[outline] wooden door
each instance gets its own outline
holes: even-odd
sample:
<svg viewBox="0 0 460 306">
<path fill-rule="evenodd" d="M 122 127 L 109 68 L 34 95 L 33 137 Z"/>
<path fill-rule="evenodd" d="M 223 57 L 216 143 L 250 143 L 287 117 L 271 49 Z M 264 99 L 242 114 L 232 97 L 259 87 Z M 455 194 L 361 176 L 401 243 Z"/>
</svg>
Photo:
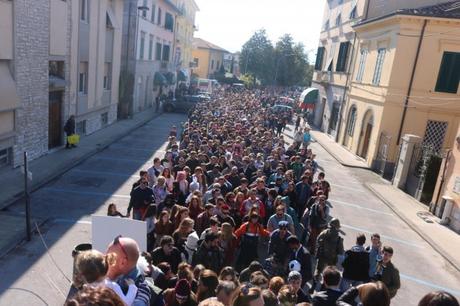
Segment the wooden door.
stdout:
<svg viewBox="0 0 460 306">
<path fill-rule="evenodd" d="M 366 129 L 364 137 L 364 141 L 363 144 L 361 157 L 366 158 L 367 158 L 368 151 L 369 145 L 372 129 L 372 125 L 371 123 L 367 123 Z"/>
<path fill-rule="evenodd" d="M 49 135 L 48 133 L 49 141 L 49 149 L 60 146 L 62 142 L 62 126 L 61 109 L 61 105 L 62 91 L 49 92 Z"/>
</svg>

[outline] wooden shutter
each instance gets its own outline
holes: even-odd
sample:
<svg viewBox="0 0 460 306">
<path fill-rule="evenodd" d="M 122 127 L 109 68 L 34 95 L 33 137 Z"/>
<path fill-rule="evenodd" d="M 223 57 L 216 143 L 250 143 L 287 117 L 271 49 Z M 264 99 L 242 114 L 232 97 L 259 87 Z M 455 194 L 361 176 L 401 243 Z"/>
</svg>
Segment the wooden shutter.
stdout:
<svg viewBox="0 0 460 306">
<path fill-rule="evenodd" d="M 322 65 L 324 54 L 324 47 L 318 47 L 316 60 L 315 65 L 315 70 L 320 70 L 322 69 Z"/>
<path fill-rule="evenodd" d="M 457 93 L 460 76 L 460 53 L 452 52 L 444 52 L 439 72 L 436 86 L 435 91 L 440 92 L 453 93 Z"/>
</svg>

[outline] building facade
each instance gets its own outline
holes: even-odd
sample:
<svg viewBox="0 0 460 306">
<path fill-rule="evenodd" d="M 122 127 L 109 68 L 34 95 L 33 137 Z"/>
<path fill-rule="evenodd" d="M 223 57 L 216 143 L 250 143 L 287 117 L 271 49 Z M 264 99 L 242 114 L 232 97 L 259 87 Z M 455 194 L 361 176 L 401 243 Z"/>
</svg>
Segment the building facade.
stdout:
<svg viewBox="0 0 460 306">
<path fill-rule="evenodd" d="M 121 42 L 121 30 L 118 26 L 122 20 L 122 0 L 85 1 L 33 0 L 19 0 L 17 1 L 0 1 L 0 36 L 2 40 L 0 47 L 0 82 L 3 96 L 0 102 L 0 164 L 14 166 L 21 165 L 23 152 L 27 152 L 30 159 L 38 158 L 53 149 L 62 146 L 65 142 L 63 127 L 69 115 L 76 115 L 77 132 L 82 135 L 89 134 L 113 122 L 117 116 L 119 66 Z"/>
<path fill-rule="evenodd" d="M 420 136 L 422 145 L 431 147 L 436 154 L 440 154 L 452 144 L 459 124 L 460 110 L 458 87 L 460 68 L 460 38 L 452 31 L 460 25 L 460 13 L 458 7 L 443 4 L 411 9 L 401 9 L 390 14 L 363 21 L 354 27 L 357 33 L 358 45 L 348 96 L 344 110 L 344 117 L 339 141 L 350 150 L 367 161 L 368 165 L 384 172 L 393 170 L 398 153 L 401 135 L 408 134 Z"/>
<path fill-rule="evenodd" d="M 229 53 L 228 51 L 222 48 L 203 39 L 199 38 L 194 38 L 193 50 L 192 52 L 194 67 L 191 72 L 195 74 L 199 77 L 208 79 L 212 78 L 213 74 L 219 71 L 224 62 L 224 55 Z"/>
<path fill-rule="evenodd" d="M 321 128 L 321 130 L 335 138 L 339 127 L 339 123 L 341 115 L 343 102 L 344 101 L 352 64 L 355 46 L 355 35 L 352 25 L 362 18 L 365 10 L 365 1 L 349 0 L 331 0 L 326 2 L 322 27 L 312 83 L 312 87 L 318 89 L 318 95 L 319 99 L 315 106 L 313 124 Z"/>
</svg>

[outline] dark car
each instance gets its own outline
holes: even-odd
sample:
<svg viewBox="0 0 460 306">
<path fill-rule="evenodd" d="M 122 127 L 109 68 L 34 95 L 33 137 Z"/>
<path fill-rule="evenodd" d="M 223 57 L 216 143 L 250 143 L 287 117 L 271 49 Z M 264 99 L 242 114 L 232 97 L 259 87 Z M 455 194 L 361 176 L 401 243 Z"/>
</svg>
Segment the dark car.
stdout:
<svg viewBox="0 0 460 306">
<path fill-rule="evenodd" d="M 202 102 L 209 101 L 209 98 L 205 96 L 201 95 L 184 95 L 176 98 L 178 99 L 174 99 L 165 101 L 163 107 L 165 112 L 181 112 L 186 113 L 190 111 L 197 103 Z"/>
</svg>

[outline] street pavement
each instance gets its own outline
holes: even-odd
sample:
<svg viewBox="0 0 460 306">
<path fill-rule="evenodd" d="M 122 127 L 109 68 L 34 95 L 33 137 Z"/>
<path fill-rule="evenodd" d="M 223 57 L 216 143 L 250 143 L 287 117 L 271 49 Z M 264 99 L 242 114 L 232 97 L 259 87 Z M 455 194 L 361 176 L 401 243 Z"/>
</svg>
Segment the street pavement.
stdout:
<svg viewBox="0 0 460 306">
<path fill-rule="evenodd" d="M 186 120 L 185 116 L 177 114 L 164 114 L 122 138 L 54 180 L 32 194 L 32 214 L 36 217 L 47 221 L 40 229 L 41 235 L 35 234 L 31 242 L 19 246 L 0 260 L 0 269 L 2 276 L 0 283 L 0 305 L 62 305 L 69 288 L 69 280 L 72 274 L 72 262 L 71 251 L 75 245 L 91 241 L 91 214 L 105 215 L 108 203 L 115 202 L 122 213 L 126 211 L 129 199 L 128 195 L 132 184 L 137 178 L 139 170 L 146 169 L 151 165 L 153 157 L 163 155 L 167 136 L 170 126 Z M 460 299 L 460 273 L 415 231 L 376 196 L 365 184 L 374 183 L 381 183 L 381 179 L 368 170 L 346 167 L 342 165 L 317 143 L 311 143 L 321 170 L 326 171 L 326 178 L 331 184 L 332 190 L 330 198 L 331 214 L 340 219 L 344 232 L 345 248 L 353 246 L 357 233 L 365 233 L 369 242 L 371 233 L 376 232 L 381 234 L 383 244 L 392 246 L 395 251 L 393 262 L 400 269 L 402 286 L 391 305 L 417 305 L 418 300 L 426 293 L 433 290 L 448 290 Z M 9 208 L 9 213 L 19 215 L 23 210 L 22 203 L 17 203 Z"/>
</svg>

